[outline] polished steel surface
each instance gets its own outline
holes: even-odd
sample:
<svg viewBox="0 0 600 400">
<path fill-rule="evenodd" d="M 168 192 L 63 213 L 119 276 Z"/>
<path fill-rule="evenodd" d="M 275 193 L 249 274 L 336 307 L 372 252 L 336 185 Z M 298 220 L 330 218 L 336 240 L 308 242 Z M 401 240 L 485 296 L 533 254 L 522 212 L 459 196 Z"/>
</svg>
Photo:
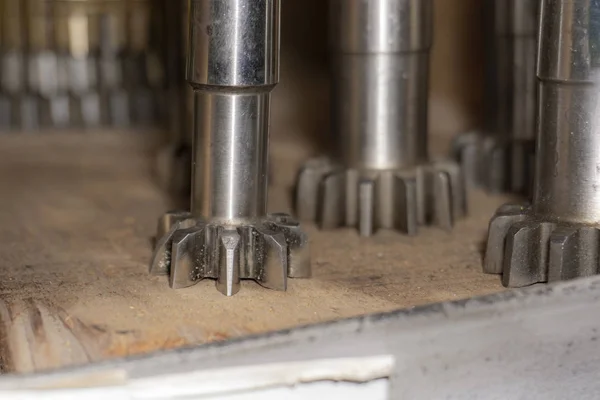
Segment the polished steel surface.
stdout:
<svg viewBox="0 0 600 400">
<path fill-rule="evenodd" d="M 268 85 L 275 85 L 279 79 L 279 24 L 280 0 L 263 0 L 251 2 L 247 0 L 231 1 L 191 0 L 190 17 L 190 53 L 188 57 L 187 74 L 188 81 L 194 86 L 201 85 L 210 85 L 222 87 L 257 88 Z"/>
<path fill-rule="evenodd" d="M 537 96 L 535 66 L 537 48 L 536 31 L 539 0 L 485 0 L 482 25 L 485 40 L 484 125 L 481 132 L 469 132 L 458 137 L 453 147 L 455 157 L 459 159 L 464 168 L 468 182 L 473 185 L 479 185 L 493 192 L 509 191 L 519 193 L 527 192 L 533 178 L 533 160 Z"/>
<path fill-rule="evenodd" d="M 329 0 L 329 25 L 330 29 L 329 42 L 334 53 L 351 54 L 395 54 L 424 51 L 428 51 L 431 46 L 432 40 L 433 6 L 431 0 Z"/>
<path fill-rule="evenodd" d="M 462 173 L 459 167 L 451 162 L 430 161 L 427 153 L 429 56 L 432 40 L 432 26 L 433 4 L 431 0 L 330 0 L 330 33 L 332 117 L 331 131 L 337 148 L 332 154 L 307 161 L 298 174 L 296 193 L 296 212 L 300 219 L 317 221 L 324 230 L 348 225 L 356 227 L 362 236 L 371 236 L 377 229 L 394 229 L 410 235 L 416 234 L 418 225 L 431 224 L 450 229 L 456 219 L 466 214 L 466 203 Z"/>
<path fill-rule="evenodd" d="M 587 0 L 542 0 L 537 68 L 539 99 L 537 138 L 536 171 L 533 202 L 531 206 L 508 205 L 500 208 L 490 223 L 484 270 L 489 273 L 503 273 L 503 283 L 508 286 L 522 286 L 535 283 L 575 278 L 599 273 L 600 257 L 600 177 L 599 173 L 600 157 L 600 73 L 600 2 Z"/>
<path fill-rule="evenodd" d="M 432 33 L 432 1 L 396 0 L 331 0 L 330 7 L 332 74 L 332 134 L 339 140 L 342 160 L 347 167 L 373 169 L 391 169 L 411 166 L 427 159 L 427 113 L 429 53 Z"/>
<path fill-rule="evenodd" d="M 195 0 L 191 2 L 190 17 L 190 36 L 187 79 L 195 90 L 192 195 L 191 211 L 194 216 L 233 224 L 251 220 L 266 215 L 268 140 L 270 93 L 279 78 L 279 1 L 269 0 L 254 2 L 247 0 L 236 2 L 224 0 Z"/>
<path fill-rule="evenodd" d="M 332 103 L 332 124 L 333 134 L 340 139 L 343 163 L 349 167 L 371 169 L 395 169 L 414 165 L 427 159 L 427 126 L 428 68 L 429 60 L 428 53 L 417 52 L 413 54 L 364 54 L 333 56 L 332 95 L 334 99 L 343 99 Z"/>
<path fill-rule="evenodd" d="M 197 122 L 194 148 L 193 181 L 191 212 L 195 216 L 227 223 L 239 223 L 250 221 L 266 215 L 267 195 L 267 167 L 269 107 L 269 91 L 263 93 L 237 94 L 214 92 L 196 92 L 195 117 Z"/>
<path fill-rule="evenodd" d="M 559 221 L 596 224 L 600 224 L 600 110 L 598 106 L 600 99 L 600 14 L 600 2 L 579 0 L 570 2 L 545 1 L 542 18 L 549 22 L 542 26 L 540 48 L 538 71 L 540 96 L 539 123 L 537 150 L 539 154 L 533 205 L 535 213 L 549 219 Z"/>
<path fill-rule="evenodd" d="M 169 274 L 171 288 L 188 287 L 205 278 L 216 278 L 216 288 L 229 297 L 240 291 L 240 279 L 252 279 L 265 287 L 277 290 L 286 290 L 288 277 L 310 277 L 310 257 L 307 238 L 296 221 L 286 214 L 267 214 L 270 94 L 279 78 L 279 34 L 280 0 L 191 0 L 190 5 L 187 79 L 194 90 L 194 113 L 191 212 L 171 212 L 164 215 L 159 222 L 156 246 L 150 268 L 152 274 Z"/>
</svg>

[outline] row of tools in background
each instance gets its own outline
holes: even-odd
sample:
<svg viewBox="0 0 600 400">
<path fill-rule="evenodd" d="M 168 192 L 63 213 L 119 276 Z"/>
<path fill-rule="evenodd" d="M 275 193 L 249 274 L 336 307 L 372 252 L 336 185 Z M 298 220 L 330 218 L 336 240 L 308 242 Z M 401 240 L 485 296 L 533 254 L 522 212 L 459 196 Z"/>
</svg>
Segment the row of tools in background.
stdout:
<svg viewBox="0 0 600 400">
<path fill-rule="evenodd" d="M 265 287 L 285 291 L 288 277 L 310 277 L 309 239 L 296 220 L 316 222 L 321 229 L 355 226 L 363 237 L 382 229 L 391 229 L 416 236 L 421 225 L 435 225 L 448 230 L 467 213 L 467 189 L 476 185 L 492 192 L 513 192 L 532 200 L 528 203 L 502 206 L 491 220 L 483 271 L 502 275 L 504 285 L 514 287 L 597 274 L 600 261 L 600 108 L 600 2 L 593 0 L 485 0 L 482 31 L 485 36 L 485 123 L 481 131 L 457 136 L 449 159 L 435 160 L 428 155 L 428 85 L 434 9 L 432 0 L 328 0 L 331 79 L 331 134 L 336 145 L 329 154 L 306 161 L 297 178 L 295 215 L 267 214 L 269 95 L 279 79 L 279 48 L 280 0 L 233 0 L 149 1 L 94 1 L 93 11 L 82 11 L 87 1 L 44 1 L 44 9 L 54 4 L 53 17 L 70 16 L 64 24 L 53 23 L 53 43 L 33 41 L 39 25 L 23 23 L 29 28 L 24 43 L 2 32 L 2 85 L 0 109 L 22 124 L 27 101 L 35 97 L 42 108 L 66 110 L 56 98 L 65 95 L 72 115 L 100 115 L 94 120 L 114 122 L 113 112 L 126 112 L 130 122 L 163 113 L 169 122 L 169 146 L 160 155 L 161 172 L 171 191 L 191 197 L 191 210 L 167 213 L 161 218 L 150 273 L 169 275 L 171 288 L 187 287 L 206 277 L 216 279 L 218 290 L 229 296 L 239 291 L 241 279 L 253 279 Z M 59 68 L 44 66 L 44 75 L 69 70 L 64 86 L 60 79 L 41 85 L 42 54 L 52 54 Z M 18 58 L 26 77 L 15 87 L 14 48 L 21 49 Z M 32 0 L 13 2 L 26 11 Z M 90 94 L 99 99 L 93 108 L 85 99 Z M 66 26 L 67 35 L 59 36 L 58 24 Z M 169 104 L 161 104 L 160 93 L 165 93 Z M 12 1 L 1 0 L 4 7 Z"/>
<path fill-rule="evenodd" d="M 164 107 L 166 103 L 164 96 L 167 85 L 165 73 L 164 12 L 166 2 L 151 0 L 75 1 L 45 0 L 0 0 L 0 129 L 31 131 L 43 129 L 150 126 L 165 119 Z"/>
</svg>

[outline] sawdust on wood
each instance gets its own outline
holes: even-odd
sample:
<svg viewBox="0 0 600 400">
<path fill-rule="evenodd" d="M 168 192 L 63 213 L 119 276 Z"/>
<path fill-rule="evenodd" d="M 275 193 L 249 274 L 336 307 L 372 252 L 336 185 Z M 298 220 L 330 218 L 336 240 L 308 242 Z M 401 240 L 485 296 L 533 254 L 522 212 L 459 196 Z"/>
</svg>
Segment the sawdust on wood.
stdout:
<svg viewBox="0 0 600 400">
<path fill-rule="evenodd" d="M 369 239 L 360 238 L 352 228 L 320 233 L 312 224 L 303 225 L 310 234 L 314 276 L 307 280 L 292 280 L 286 293 L 267 290 L 249 280 L 235 297 L 227 298 L 215 290 L 213 281 L 207 279 L 188 289 L 169 290 L 166 277 L 152 277 L 147 274 L 157 217 L 170 206 L 154 182 L 151 173 L 151 142 L 147 136 L 96 134 L 73 136 L 57 134 L 37 137 L 18 136 L 1 138 L 3 156 L 0 160 L 0 177 L 6 189 L 0 199 L 0 270 L 4 359 L 8 370 L 25 372 L 187 345 L 204 343 L 301 325 L 435 302 L 459 299 L 503 290 L 497 277 L 481 273 L 481 252 L 490 214 L 502 200 L 476 192 L 471 199 L 471 217 L 459 222 L 452 234 L 433 228 L 422 228 L 418 237 L 406 237 L 393 232 L 381 232 Z M 273 145 L 275 171 L 281 171 L 277 185 L 271 189 L 270 210 L 289 211 L 291 186 L 295 169 L 307 154 L 287 142 Z"/>
</svg>

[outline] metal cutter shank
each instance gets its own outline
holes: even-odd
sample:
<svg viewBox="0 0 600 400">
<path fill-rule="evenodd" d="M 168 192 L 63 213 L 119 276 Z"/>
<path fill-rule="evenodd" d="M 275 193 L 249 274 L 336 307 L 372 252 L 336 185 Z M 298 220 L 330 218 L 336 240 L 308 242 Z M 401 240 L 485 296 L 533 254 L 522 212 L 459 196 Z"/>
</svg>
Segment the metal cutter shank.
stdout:
<svg viewBox="0 0 600 400">
<path fill-rule="evenodd" d="M 396 229 L 409 234 L 416 234 L 418 224 L 432 223 L 450 229 L 455 220 L 466 213 L 466 201 L 460 168 L 452 162 L 431 162 L 427 153 L 427 111 L 429 70 L 429 57 L 432 35 L 432 2 L 428 0 L 330 0 L 330 10 L 332 73 L 332 129 L 337 149 L 330 156 L 309 160 L 300 171 L 297 184 L 296 207 L 299 219 L 317 221 L 322 228 L 334 228 L 340 226 L 356 226 L 363 236 L 369 236 L 379 228 Z"/>
<path fill-rule="evenodd" d="M 600 115 L 598 106 L 600 98 L 600 3 L 586 0 L 543 0 L 541 4 L 540 32 L 537 69 L 540 104 L 538 119 L 536 176 L 532 206 L 509 205 L 501 207 L 491 221 L 484 267 L 485 273 L 503 273 L 503 284 L 513 287 L 590 275 L 599 273 L 600 257 L 600 176 L 598 167 L 600 163 Z"/>
<path fill-rule="evenodd" d="M 270 95 L 279 78 L 279 0 L 192 0 L 190 11 L 190 38 L 187 77 L 195 92 L 191 213 L 168 213 L 161 222 L 159 235 L 165 234 L 158 242 L 151 268 L 152 273 L 169 273 L 172 288 L 188 286 L 203 278 L 216 278 L 218 290 L 227 295 L 234 295 L 239 289 L 240 278 L 254 279 L 264 286 L 285 291 L 287 277 L 306 277 L 311 274 L 306 237 L 292 218 L 283 214 L 267 215 L 268 154 Z"/>
</svg>

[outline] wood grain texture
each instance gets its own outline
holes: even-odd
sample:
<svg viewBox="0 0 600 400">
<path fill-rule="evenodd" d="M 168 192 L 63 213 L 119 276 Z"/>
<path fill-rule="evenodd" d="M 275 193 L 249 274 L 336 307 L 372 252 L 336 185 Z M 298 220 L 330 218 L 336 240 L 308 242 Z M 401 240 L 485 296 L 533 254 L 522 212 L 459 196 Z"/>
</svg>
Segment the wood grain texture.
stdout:
<svg viewBox="0 0 600 400">
<path fill-rule="evenodd" d="M 322 233 L 310 225 L 304 225 L 311 236 L 314 277 L 308 280 L 293 280 L 287 293 L 269 291 L 252 282 L 244 282 L 239 295 L 227 299 L 214 289 L 214 281 L 206 280 L 193 287 L 176 291 L 169 289 L 166 278 L 148 276 L 147 269 L 157 217 L 170 205 L 154 183 L 150 171 L 152 143 L 147 136 L 110 134 L 70 135 L 57 134 L 40 136 L 0 136 L 0 180 L 4 189 L 0 201 L 0 338 L 4 370 L 19 372 L 30 372 L 189 345 L 204 343 L 312 323 L 433 302 L 463 298 L 502 290 L 498 277 L 481 274 L 480 255 L 490 213 L 504 200 L 474 193 L 470 218 L 458 224 L 453 234 L 425 227 L 418 237 L 410 238 L 391 232 L 382 232 L 370 239 L 361 239 L 352 228 Z M 270 192 L 270 210 L 289 210 L 290 189 L 295 169 L 306 155 L 300 142 L 296 147 L 293 138 L 274 142 L 273 157 L 278 184 Z"/>
</svg>

